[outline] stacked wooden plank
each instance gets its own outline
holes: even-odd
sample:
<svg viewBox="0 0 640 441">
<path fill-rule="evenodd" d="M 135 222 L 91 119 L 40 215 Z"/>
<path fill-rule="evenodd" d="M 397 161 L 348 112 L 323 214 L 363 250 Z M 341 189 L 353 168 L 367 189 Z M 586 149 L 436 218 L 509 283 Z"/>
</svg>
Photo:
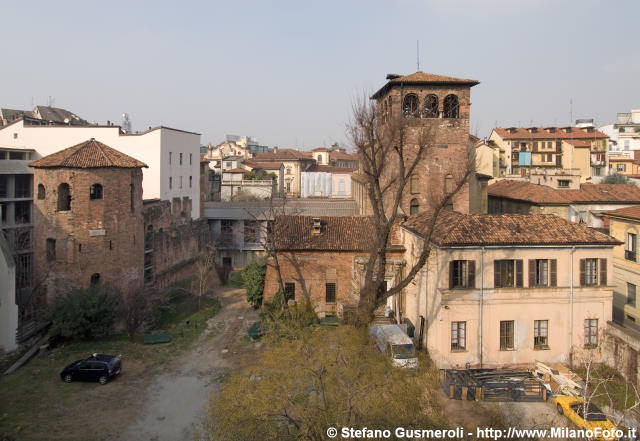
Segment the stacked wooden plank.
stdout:
<svg viewBox="0 0 640 441">
<path fill-rule="evenodd" d="M 551 390 L 554 394 L 558 394 L 572 396 L 581 396 L 583 391 L 583 383 L 580 377 L 563 365 L 558 363 L 547 365 L 539 361 L 536 361 L 535 373 L 542 378 L 544 382 L 550 384 Z"/>
</svg>

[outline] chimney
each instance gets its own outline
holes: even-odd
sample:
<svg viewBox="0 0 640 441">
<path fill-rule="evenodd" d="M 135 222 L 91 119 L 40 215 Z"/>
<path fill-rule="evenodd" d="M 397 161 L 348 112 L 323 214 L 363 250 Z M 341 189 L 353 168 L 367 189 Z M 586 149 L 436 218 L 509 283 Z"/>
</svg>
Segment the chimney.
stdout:
<svg viewBox="0 0 640 441">
<path fill-rule="evenodd" d="M 273 152 L 276 153 L 278 153 L 278 146 L 274 146 L 273 148 Z"/>
<path fill-rule="evenodd" d="M 312 235 L 316 236 L 321 234 L 321 219 L 319 218 L 313 218 L 313 226 Z"/>
</svg>

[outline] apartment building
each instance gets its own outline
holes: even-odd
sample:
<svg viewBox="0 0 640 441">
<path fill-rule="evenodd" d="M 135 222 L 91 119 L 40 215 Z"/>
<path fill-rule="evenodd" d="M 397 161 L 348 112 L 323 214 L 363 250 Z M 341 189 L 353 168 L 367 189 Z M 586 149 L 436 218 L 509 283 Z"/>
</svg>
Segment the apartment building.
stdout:
<svg viewBox="0 0 640 441">
<path fill-rule="evenodd" d="M 536 360 L 551 362 L 569 360 L 572 353 L 600 345 L 601 333 L 612 315 L 613 265 L 613 248 L 620 242 L 583 225 L 576 224 L 552 215 L 471 215 L 446 211 L 439 216 L 430 245 L 432 249 L 427 264 L 402 295 L 400 317 L 413 323 L 418 331 L 416 337 L 429 352 L 431 357 L 440 368 L 472 366 L 495 367 L 511 365 L 532 364 Z M 409 269 L 415 262 L 424 244 L 424 237 L 431 219 L 429 213 L 420 213 L 409 218 L 402 226 L 406 265 Z"/>
<path fill-rule="evenodd" d="M 564 127 L 494 128 L 489 139 L 497 144 L 504 156 L 502 156 L 506 175 L 515 175 L 528 176 L 532 168 L 540 167 L 572 169 L 580 169 L 584 183 L 589 177 L 606 176 L 606 167 L 607 135 L 597 130 L 591 126 L 586 127 Z"/>
<path fill-rule="evenodd" d="M 56 152 L 63 146 L 71 146 L 93 138 L 128 155 L 139 159 L 150 166 L 143 170 L 143 198 L 148 199 L 157 199 L 168 200 L 188 198 L 191 202 L 191 215 L 194 219 L 199 217 L 200 207 L 199 171 L 200 159 L 200 134 L 161 126 L 139 133 L 126 133 L 118 126 L 108 125 L 104 126 L 90 125 L 32 125 L 26 118 L 20 118 L 7 125 L 0 127 L 0 148 L 18 151 L 31 152 L 31 158 L 36 159 Z"/>
<path fill-rule="evenodd" d="M 274 152 L 260 153 L 256 154 L 252 159 L 256 162 L 271 162 L 282 163 L 284 166 L 284 191 L 286 197 L 300 197 L 301 193 L 301 186 L 302 172 L 307 170 L 316 163 L 311 152 L 306 152 L 290 149 L 280 149 L 274 148 Z"/>
</svg>

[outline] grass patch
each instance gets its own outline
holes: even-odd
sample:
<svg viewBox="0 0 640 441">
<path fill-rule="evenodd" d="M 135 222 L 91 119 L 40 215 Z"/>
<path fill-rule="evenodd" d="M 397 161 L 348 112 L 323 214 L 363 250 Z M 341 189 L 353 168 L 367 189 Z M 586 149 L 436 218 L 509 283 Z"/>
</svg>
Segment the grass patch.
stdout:
<svg viewBox="0 0 640 441">
<path fill-rule="evenodd" d="M 221 309 L 217 299 L 203 298 L 200 311 L 196 298 L 189 294 L 182 293 L 172 299 L 163 320 L 172 337 L 171 343 L 151 345 L 143 345 L 143 335 L 138 334 L 132 343 L 124 333 L 97 340 L 70 342 L 55 348 L 45 357 L 35 359 L 11 375 L 0 377 L 0 435 L 6 434 L 21 440 L 85 440 L 90 432 L 92 440 L 111 439 L 119 433 L 133 416 L 125 401 L 136 399 L 156 370 L 192 344 L 206 327 L 206 321 Z M 104 386 L 93 383 L 76 382 L 68 384 L 61 381 L 59 374 L 63 367 L 75 360 L 85 358 L 94 352 L 121 355 L 123 362 L 123 372 L 120 377 Z"/>
<path fill-rule="evenodd" d="M 600 407 L 611 406 L 616 410 L 623 411 L 633 406 L 636 402 L 636 396 L 633 387 L 613 368 L 606 365 L 602 365 L 591 370 L 590 376 L 592 377 L 590 384 L 590 389 L 597 387 L 596 393 L 592 399 L 593 403 Z M 574 370 L 584 380 L 586 376 L 586 370 L 582 368 L 578 368 Z"/>
</svg>

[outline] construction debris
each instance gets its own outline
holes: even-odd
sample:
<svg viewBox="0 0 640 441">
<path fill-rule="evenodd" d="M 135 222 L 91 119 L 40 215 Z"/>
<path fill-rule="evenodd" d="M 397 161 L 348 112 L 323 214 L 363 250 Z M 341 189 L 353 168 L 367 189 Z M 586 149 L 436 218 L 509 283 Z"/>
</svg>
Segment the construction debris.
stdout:
<svg viewBox="0 0 640 441">
<path fill-rule="evenodd" d="M 535 374 L 545 382 L 550 385 L 550 388 L 553 394 L 556 394 L 572 396 L 583 396 L 584 384 L 582 379 L 562 364 L 556 363 L 548 365 L 536 360 L 536 365 Z"/>
<path fill-rule="evenodd" d="M 547 390 L 540 380 L 529 371 L 500 369 L 468 369 L 460 370 L 449 369 L 440 371 L 440 379 L 444 392 L 452 399 L 464 400 L 507 401 L 547 401 Z"/>
</svg>

